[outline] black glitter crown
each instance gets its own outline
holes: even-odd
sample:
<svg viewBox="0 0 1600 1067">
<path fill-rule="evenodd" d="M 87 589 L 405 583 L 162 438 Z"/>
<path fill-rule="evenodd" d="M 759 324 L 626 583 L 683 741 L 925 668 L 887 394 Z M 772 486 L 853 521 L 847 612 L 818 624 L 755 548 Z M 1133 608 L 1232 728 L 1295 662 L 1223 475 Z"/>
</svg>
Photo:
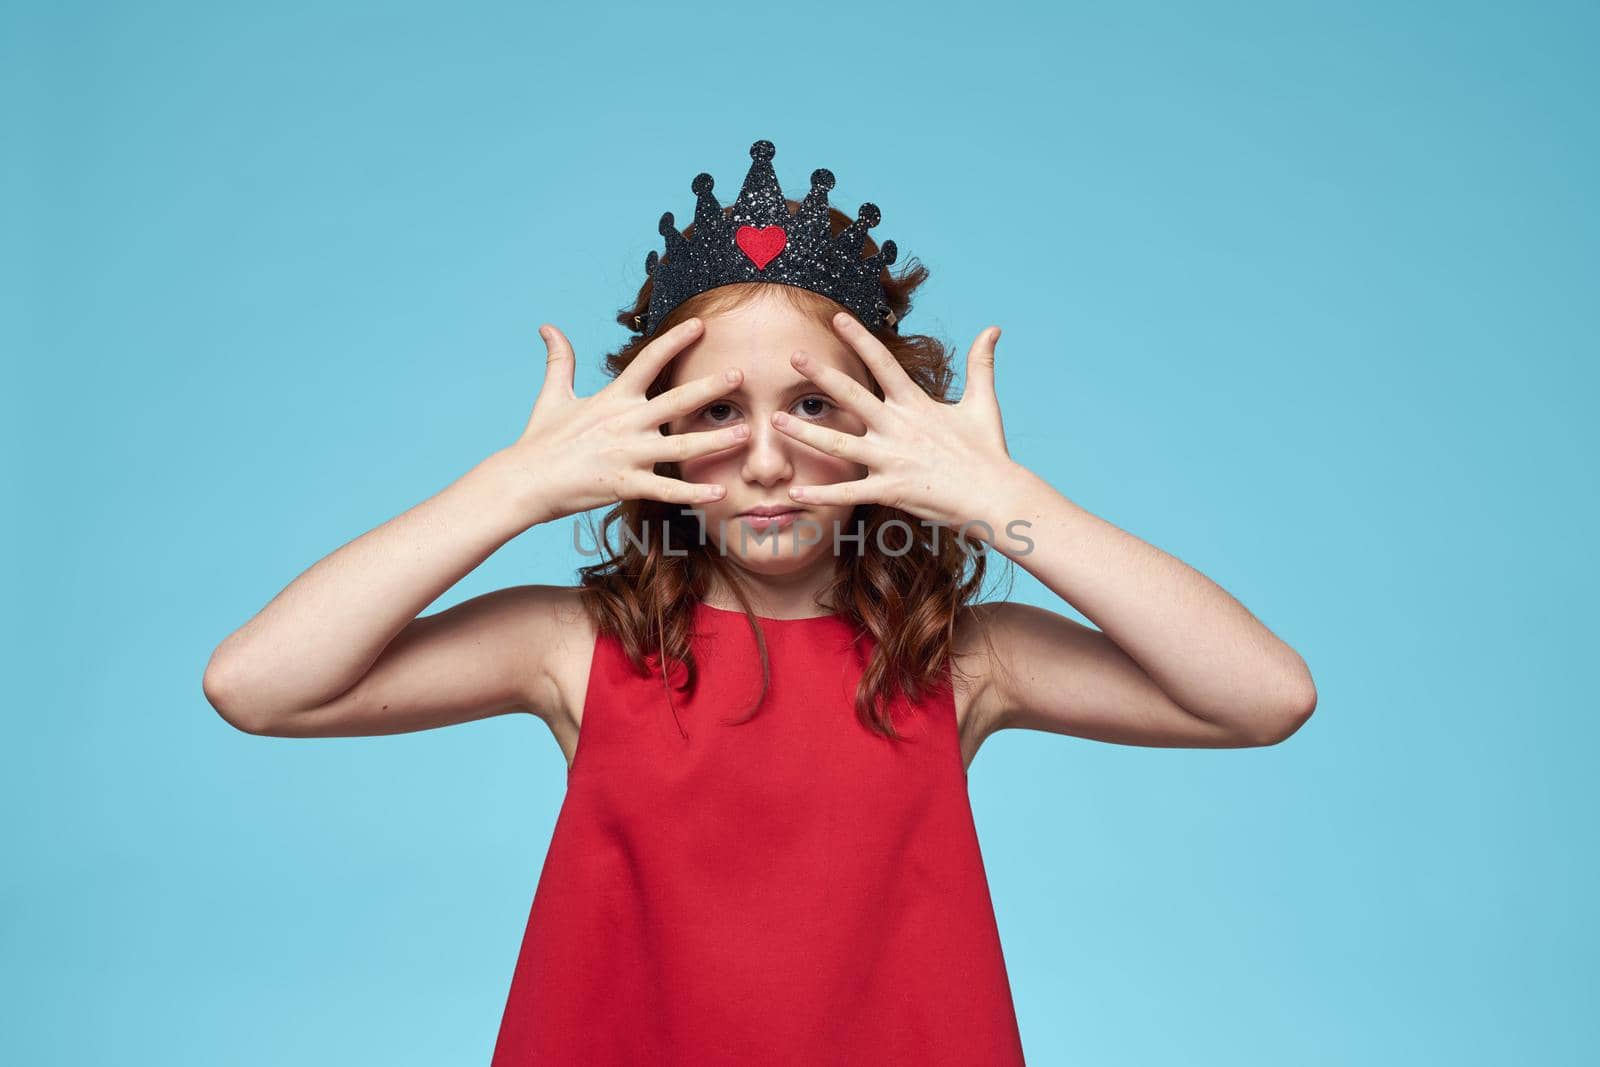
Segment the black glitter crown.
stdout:
<svg viewBox="0 0 1600 1067">
<path fill-rule="evenodd" d="M 818 167 L 810 176 L 811 188 L 795 214 L 791 214 L 771 163 L 776 151 L 771 141 L 757 140 L 749 150 L 753 161 L 730 213 L 726 215 L 712 192 L 715 179 L 702 171 L 690 185 L 697 198 L 693 238 L 688 240 L 676 228 L 672 211 L 662 214 L 658 228 L 666 243 L 664 260 L 653 249 L 646 258 L 646 272 L 654 280 L 647 314 L 633 319 L 646 338 L 682 301 L 707 290 L 738 282 L 761 281 L 792 285 L 824 294 L 844 307 L 870 328 L 895 328 L 896 316 L 889 306 L 880 276 L 883 268 L 896 262 L 897 250 L 893 240 L 883 242 L 877 254 L 861 258 L 868 231 L 880 222 L 881 214 L 876 204 L 862 203 L 855 219 L 835 238 L 830 235 L 828 192 L 836 183 L 832 171 Z"/>
</svg>

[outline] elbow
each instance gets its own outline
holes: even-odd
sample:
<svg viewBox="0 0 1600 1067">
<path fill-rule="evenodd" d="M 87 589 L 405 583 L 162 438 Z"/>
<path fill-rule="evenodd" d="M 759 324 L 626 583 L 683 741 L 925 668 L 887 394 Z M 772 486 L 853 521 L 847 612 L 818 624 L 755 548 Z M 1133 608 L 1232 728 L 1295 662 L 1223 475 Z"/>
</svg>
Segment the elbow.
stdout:
<svg viewBox="0 0 1600 1067">
<path fill-rule="evenodd" d="M 1279 744 L 1295 734 L 1311 717 L 1317 705 L 1317 693 L 1308 673 L 1296 686 L 1290 697 L 1274 704 L 1270 709 L 1264 709 L 1255 719 L 1249 736 L 1244 743 L 1249 746 L 1260 747 Z"/>
<path fill-rule="evenodd" d="M 262 736 L 274 736 L 274 729 L 271 718 L 252 708 L 243 696 L 234 671 L 225 659 L 214 653 L 202 676 L 202 690 L 207 701 L 223 720 L 241 732 Z"/>
</svg>

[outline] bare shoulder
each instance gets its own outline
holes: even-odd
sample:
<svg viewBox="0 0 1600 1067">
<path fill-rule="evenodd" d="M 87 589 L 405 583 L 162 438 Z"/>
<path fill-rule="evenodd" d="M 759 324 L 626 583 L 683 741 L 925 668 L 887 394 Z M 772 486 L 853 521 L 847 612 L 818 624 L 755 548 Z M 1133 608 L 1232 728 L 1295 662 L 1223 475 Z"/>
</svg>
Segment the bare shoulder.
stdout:
<svg viewBox="0 0 1600 1067">
<path fill-rule="evenodd" d="M 996 704 L 993 691 L 993 680 L 997 618 L 1009 604 L 1002 602 L 963 605 L 955 620 L 953 649 L 955 664 L 952 677 L 964 765 L 969 766 L 984 741 L 996 728 Z"/>
<path fill-rule="evenodd" d="M 519 664 L 520 688 L 526 694 L 525 709 L 546 723 L 570 767 L 575 753 L 597 631 L 581 600 L 581 587 L 528 584 L 502 589 L 486 596 L 507 606 L 506 614 L 513 622 L 502 635 L 513 647 L 512 658 Z"/>
<path fill-rule="evenodd" d="M 528 643 L 530 662 L 535 673 L 532 684 L 537 697 L 531 710 L 557 730 L 560 721 L 571 720 L 576 726 L 576 715 L 580 710 L 596 635 L 594 626 L 581 602 L 579 588 L 574 586 L 529 585 L 518 587 L 525 611 L 524 638 Z"/>
<path fill-rule="evenodd" d="M 1058 636 L 1064 631 L 1090 632 L 1075 621 L 1043 608 L 1011 601 L 995 601 L 964 606 L 958 615 L 955 630 L 955 653 L 959 669 L 955 672 L 956 701 L 964 755 L 969 763 L 983 742 L 994 733 L 1012 724 L 1005 714 L 1019 674 L 1030 674 L 1039 657 L 1064 653 Z"/>
</svg>

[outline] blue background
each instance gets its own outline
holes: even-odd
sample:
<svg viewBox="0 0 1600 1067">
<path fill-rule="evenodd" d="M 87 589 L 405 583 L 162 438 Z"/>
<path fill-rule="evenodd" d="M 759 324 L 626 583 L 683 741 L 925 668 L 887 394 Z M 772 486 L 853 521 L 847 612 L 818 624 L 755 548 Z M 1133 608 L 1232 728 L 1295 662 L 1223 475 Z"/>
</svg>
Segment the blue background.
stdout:
<svg viewBox="0 0 1600 1067">
<path fill-rule="evenodd" d="M 835 204 L 880 203 L 885 237 L 933 268 L 908 325 L 964 348 L 986 324 L 1002 324 L 997 381 L 1013 454 L 1083 506 L 1185 560 L 1228 589 L 1309 660 L 1321 695 L 1316 717 L 1284 746 L 1248 751 L 1158 751 L 1014 731 L 992 738 L 973 766 L 971 792 L 1029 1062 L 1093 1064 L 1581 1064 L 1595 1049 L 1593 565 L 1597 310 L 1596 8 L 1585 4 L 1363 3 L 707 6 L 40 4 L 7 7 L 2 43 L 5 380 L 8 700 L 0 779 L 4 807 L 2 1061 L 32 1064 L 486 1063 L 563 785 L 562 755 L 541 722 L 516 716 L 405 736 L 308 742 L 236 733 L 202 699 L 200 676 L 213 646 L 317 558 L 439 490 L 521 431 L 544 373 L 538 323 L 557 321 L 580 351 L 579 392 L 593 392 L 665 210 L 692 217 L 691 177 L 709 169 L 732 195 L 758 137 L 776 142 L 778 177 L 795 197 L 816 165 L 836 171 Z M 566 523 L 525 533 L 433 607 L 509 584 L 575 580 Z M 1019 568 L 1010 596 L 1069 611 Z"/>
</svg>

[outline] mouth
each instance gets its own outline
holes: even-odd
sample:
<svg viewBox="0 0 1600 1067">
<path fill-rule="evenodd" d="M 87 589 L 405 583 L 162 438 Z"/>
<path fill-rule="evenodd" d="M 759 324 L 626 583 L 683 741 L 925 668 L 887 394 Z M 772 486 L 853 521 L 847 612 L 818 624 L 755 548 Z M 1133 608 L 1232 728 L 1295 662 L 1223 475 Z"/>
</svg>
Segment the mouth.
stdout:
<svg viewBox="0 0 1600 1067">
<path fill-rule="evenodd" d="M 785 527 L 793 523 L 803 510 L 798 507 L 778 505 L 757 507 L 740 513 L 738 517 L 748 523 L 753 529 L 760 530 Z"/>
</svg>

